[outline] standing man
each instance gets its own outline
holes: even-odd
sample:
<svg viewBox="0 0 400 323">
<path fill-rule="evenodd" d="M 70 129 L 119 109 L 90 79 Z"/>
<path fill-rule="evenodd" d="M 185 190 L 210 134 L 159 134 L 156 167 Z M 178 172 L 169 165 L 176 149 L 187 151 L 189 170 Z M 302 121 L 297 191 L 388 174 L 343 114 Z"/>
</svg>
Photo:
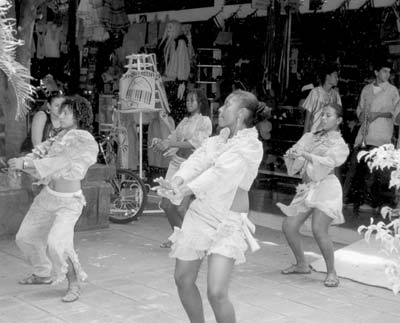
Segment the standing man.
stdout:
<svg viewBox="0 0 400 323">
<path fill-rule="evenodd" d="M 313 88 L 307 97 L 302 106 L 306 111 L 306 116 L 305 120 L 304 133 L 309 132 L 316 132 L 319 128 L 321 120 L 322 110 L 324 106 L 331 103 L 335 103 L 341 106 L 342 104 L 339 93 L 335 89 L 338 83 L 338 68 L 334 64 L 329 66 L 325 66 L 320 72 L 319 78 L 320 78 L 321 85 L 315 88 Z"/>
<path fill-rule="evenodd" d="M 355 143 L 349 170 L 346 179 L 344 186 L 344 195 L 345 203 L 349 203 L 354 202 L 353 209 L 357 215 L 359 209 L 366 210 L 370 207 L 374 208 L 378 208 L 384 204 L 394 204 L 394 190 L 388 191 L 389 180 L 390 176 L 390 170 L 370 170 L 363 159 L 357 164 L 357 155 L 360 150 L 369 150 L 392 142 L 394 123 L 398 124 L 400 120 L 400 98 L 398 89 L 388 82 L 390 77 L 391 69 L 391 63 L 386 61 L 378 61 L 374 66 L 375 80 L 363 88 L 357 109 L 357 116 L 361 125 Z"/>
</svg>

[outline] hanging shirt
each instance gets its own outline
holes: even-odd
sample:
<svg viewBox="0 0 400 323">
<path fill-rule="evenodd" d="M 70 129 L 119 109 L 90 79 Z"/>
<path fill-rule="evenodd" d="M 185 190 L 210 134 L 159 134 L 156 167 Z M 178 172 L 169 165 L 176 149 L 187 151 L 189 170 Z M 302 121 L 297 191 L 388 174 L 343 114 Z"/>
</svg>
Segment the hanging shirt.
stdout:
<svg viewBox="0 0 400 323">
<path fill-rule="evenodd" d="M 311 113 L 311 127 L 310 132 L 315 132 L 317 131 L 321 121 L 322 110 L 324 106 L 330 103 L 336 103 L 342 105 L 341 99 L 339 93 L 334 89 L 332 89 L 328 92 L 324 90 L 321 86 L 320 86 L 311 90 L 309 94 L 303 104 L 303 108 Z"/>
<path fill-rule="evenodd" d="M 60 56 L 60 51 L 61 35 L 62 29 L 55 24 L 50 22 L 47 25 L 45 38 L 44 39 L 45 57 L 50 58 L 59 58 Z"/>
</svg>

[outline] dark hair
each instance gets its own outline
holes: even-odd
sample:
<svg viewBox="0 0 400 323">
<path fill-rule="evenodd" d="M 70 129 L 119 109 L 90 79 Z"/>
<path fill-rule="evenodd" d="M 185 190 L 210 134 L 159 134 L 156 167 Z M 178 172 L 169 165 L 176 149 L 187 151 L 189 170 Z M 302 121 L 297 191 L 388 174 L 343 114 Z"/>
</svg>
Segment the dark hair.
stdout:
<svg viewBox="0 0 400 323">
<path fill-rule="evenodd" d="M 74 119 L 76 120 L 78 129 L 85 130 L 91 132 L 93 128 L 93 115 L 92 108 L 90 102 L 86 99 L 78 95 L 72 97 L 68 97 L 63 103 L 60 108 L 60 111 L 63 111 L 64 109 L 68 109 L 72 111 Z"/>
<path fill-rule="evenodd" d="M 325 82 L 327 76 L 330 75 L 335 72 L 338 72 L 339 70 L 338 66 L 335 64 L 325 64 L 319 71 L 319 79 L 322 86 Z"/>
<path fill-rule="evenodd" d="M 237 97 L 241 102 L 242 107 L 248 110 L 250 113 L 249 117 L 244 121 L 245 125 L 249 128 L 254 126 L 258 123 L 264 120 L 269 114 L 269 110 L 264 102 L 259 102 L 255 95 L 251 92 L 240 90 L 236 90 L 229 95 Z"/>
<path fill-rule="evenodd" d="M 378 59 L 374 61 L 373 66 L 374 71 L 375 71 L 379 72 L 381 69 L 386 68 L 392 69 L 393 68 L 393 64 L 389 61 L 385 59 Z"/>
<path fill-rule="evenodd" d="M 53 100 L 59 98 L 64 98 L 65 96 L 63 92 L 61 91 L 52 91 L 47 98 L 47 102 L 50 104 L 52 104 Z"/>
<path fill-rule="evenodd" d="M 330 103 L 329 103 L 324 106 L 324 108 L 326 107 L 330 107 L 335 110 L 337 117 L 343 118 L 343 110 L 342 106 L 334 102 Z"/>
<path fill-rule="evenodd" d="M 199 88 L 194 88 L 196 89 L 191 90 L 187 93 L 186 97 L 187 99 L 190 95 L 194 95 L 195 96 L 198 103 L 199 109 L 200 114 L 204 116 L 209 116 L 210 114 L 210 109 L 208 99 L 206 96 L 206 95 L 203 90 Z"/>
</svg>

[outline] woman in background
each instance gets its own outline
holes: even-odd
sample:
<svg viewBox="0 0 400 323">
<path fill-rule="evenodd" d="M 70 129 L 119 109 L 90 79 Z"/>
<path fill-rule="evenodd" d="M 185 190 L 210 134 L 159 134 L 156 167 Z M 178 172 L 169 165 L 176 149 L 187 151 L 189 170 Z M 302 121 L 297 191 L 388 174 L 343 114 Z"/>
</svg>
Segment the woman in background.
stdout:
<svg viewBox="0 0 400 323">
<path fill-rule="evenodd" d="M 191 154 L 194 150 L 201 146 L 202 142 L 210 136 L 212 132 L 212 125 L 209 117 L 210 111 L 208 100 L 204 93 L 201 89 L 195 89 L 187 94 L 186 99 L 186 105 L 188 116 L 183 119 L 167 139 L 163 140 L 154 137 L 153 141 L 155 150 L 162 152 L 166 155 L 171 155 L 172 159 L 169 164 L 166 176 L 166 180 L 170 180 L 178 170 L 180 166 Z M 181 228 L 184 215 L 192 198 L 186 197 L 180 206 L 173 205 L 168 199 L 163 198 L 161 202 L 161 207 L 165 212 L 172 230 L 176 227 Z M 163 248 L 171 248 L 171 241 L 168 240 L 159 246 Z"/>
<path fill-rule="evenodd" d="M 64 94 L 60 91 L 56 91 L 51 93 L 47 100 L 46 104 L 41 107 L 35 114 L 33 118 L 30 132 L 27 138 L 22 145 L 21 150 L 23 152 L 28 152 L 32 150 L 36 146 L 42 142 L 48 139 L 57 135 L 61 130 L 60 121 L 59 119 L 60 107 L 65 100 Z"/>
</svg>

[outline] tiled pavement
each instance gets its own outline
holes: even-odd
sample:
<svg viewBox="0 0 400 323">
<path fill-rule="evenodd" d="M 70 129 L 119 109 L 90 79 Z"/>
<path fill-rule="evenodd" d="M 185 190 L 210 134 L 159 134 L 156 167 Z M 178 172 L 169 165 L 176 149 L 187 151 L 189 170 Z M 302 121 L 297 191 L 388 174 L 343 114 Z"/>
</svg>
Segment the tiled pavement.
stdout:
<svg viewBox="0 0 400 323">
<path fill-rule="evenodd" d="M 167 257 L 168 250 L 159 248 L 159 244 L 168 236 L 169 230 L 166 219 L 160 215 L 146 215 L 136 222 L 126 225 L 112 225 L 109 229 L 98 231 L 83 232 L 76 234 L 76 245 L 83 265 L 89 275 L 89 279 L 83 288 L 83 294 L 80 300 L 71 304 L 63 304 L 60 299 L 66 286 L 22 286 L 15 283 L 18 279 L 29 273 L 29 268 L 24 263 L 13 241 L 5 240 L 0 241 L 0 323 L 11 323 L 104 322 L 173 323 L 188 322 L 177 295 L 173 279 L 173 261 Z M 257 236 L 263 248 L 255 254 L 248 254 L 248 263 L 236 267 L 231 286 L 231 296 L 237 312 L 237 321 L 241 323 L 329 323 L 380 322 L 391 323 L 400 322 L 400 296 L 395 296 L 388 290 L 367 286 L 343 279 L 339 288 L 327 289 L 322 284 L 323 274 L 315 273 L 305 276 L 285 276 L 278 274 L 281 268 L 291 263 L 292 257 L 281 233 L 267 228 L 257 227 Z M 305 237 L 305 249 L 310 260 L 314 259 L 319 252 L 312 239 Z M 205 296 L 206 274 L 204 264 L 198 281 L 202 295 Z M 206 322 L 215 322 L 210 307 L 204 297 Z"/>
</svg>

